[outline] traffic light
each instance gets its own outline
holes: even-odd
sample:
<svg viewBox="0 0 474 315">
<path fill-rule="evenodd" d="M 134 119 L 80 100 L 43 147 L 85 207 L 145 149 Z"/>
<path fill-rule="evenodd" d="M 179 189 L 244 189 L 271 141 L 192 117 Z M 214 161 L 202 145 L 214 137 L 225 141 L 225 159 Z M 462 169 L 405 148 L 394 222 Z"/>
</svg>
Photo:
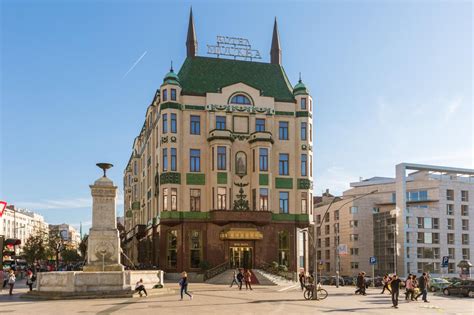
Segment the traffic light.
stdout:
<svg viewBox="0 0 474 315">
<path fill-rule="evenodd" d="M 15 255 L 15 246 L 17 246 L 21 244 L 21 240 L 17 239 L 9 239 L 3 240 L 3 236 L 2 239 L 3 244 L 1 245 L 3 256 L 10 256 L 10 257 Z"/>
</svg>

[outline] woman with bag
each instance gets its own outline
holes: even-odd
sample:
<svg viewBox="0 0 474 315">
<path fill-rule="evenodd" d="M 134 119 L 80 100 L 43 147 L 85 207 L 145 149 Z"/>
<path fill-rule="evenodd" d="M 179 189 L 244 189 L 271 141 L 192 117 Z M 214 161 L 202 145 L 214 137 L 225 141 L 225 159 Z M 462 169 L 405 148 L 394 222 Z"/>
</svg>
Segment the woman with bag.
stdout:
<svg viewBox="0 0 474 315">
<path fill-rule="evenodd" d="M 10 287 L 9 291 L 9 295 L 12 295 L 13 290 L 16 279 L 14 271 L 11 269 L 10 269 L 8 277 L 8 283 Z"/>
</svg>

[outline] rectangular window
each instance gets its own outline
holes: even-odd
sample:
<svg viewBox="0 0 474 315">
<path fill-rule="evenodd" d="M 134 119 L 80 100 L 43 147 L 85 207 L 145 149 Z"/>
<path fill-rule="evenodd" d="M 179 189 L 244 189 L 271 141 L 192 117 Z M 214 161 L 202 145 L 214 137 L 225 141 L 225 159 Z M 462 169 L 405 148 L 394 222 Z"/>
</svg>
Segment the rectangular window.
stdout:
<svg viewBox="0 0 474 315">
<path fill-rule="evenodd" d="M 447 233 L 447 244 L 453 245 L 455 241 L 455 237 L 454 233 Z"/>
<path fill-rule="evenodd" d="M 259 198 L 260 210 L 263 211 L 268 211 L 268 189 L 266 188 L 260 188 L 259 193 Z"/>
<path fill-rule="evenodd" d="M 196 230 L 192 230 L 190 234 L 190 267 L 193 268 L 200 268 L 200 266 L 202 255 L 202 241 L 201 232 Z"/>
<path fill-rule="evenodd" d="M 307 123 L 305 122 L 301 122 L 301 126 L 300 133 L 301 140 L 307 140 Z"/>
<path fill-rule="evenodd" d="M 190 133 L 194 135 L 200 135 L 200 116 L 191 115 L 190 120 Z"/>
<path fill-rule="evenodd" d="M 177 211 L 177 193 L 177 188 L 171 188 L 171 211 Z"/>
<path fill-rule="evenodd" d="M 353 256 L 358 256 L 359 254 L 359 248 L 351 248 L 350 251 L 350 255 Z"/>
<path fill-rule="evenodd" d="M 448 266 L 448 273 L 455 273 L 455 263 L 449 263 Z"/>
<path fill-rule="evenodd" d="M 330 239 L 331 238 L 327 237 L 325 239 L 325 247 L 330 247 Z M 327 260 L 329 258 L 329 254 L 327 254 L 326 256 Z M 329 250 L 326 250 L 327 253 L 329 253 Z"/>
<path fill-rule="evenodd" d="M 426 233 L 425 231 L 424 236 L 424 240 L 426 244 L 431 244 L 433 243 L 432 234 L 433 233 Z"/>
<path fill-rule="evenodd" d="M 301 195 L 301 212 L 302 214 L 306 214 L 308 211 L 308 193 L 306 192 L 302 192 Z"/>
<path fill-rule="evenodd" d="M 194 212 L 200 212 L 201 208 L 201 190 L 199 189 L 190 189 L 190 210 Z"/>
<path fill-rule="evenodd" d="M 448 248 L 448 255 L 450 259 L 455 259 L 455 248 Z"/>
<path fill-rule="evenodd" d="M 176 101 L 177 98 L 176 89 L 173 89 L 172 87 L 171 91 L 171 95 L 170 93 L 171 99 L 172 101 Z"/>
<path fill-rule="evenodd" d="M 317 215 L 316 220 L 318 225 L 319 224 L 321 223 L 321 215 Z"/>
<path fill-rule="evenodd" d="M 334 213 L 334 219 L 335 221 L 339 220 L 339 210 L 335 210 Z"/>
<path fill-rule="evenodd" d="M 354 214 L 358 213 L 358 207 L 351 206 L 349 210 L 350 210 L 350 214 Z"/>
<path fill-rule="evenodd" d="M 435 244 L 439 244 L 439 233 L 432 233 L 432 243 Z"/>
<path fill-rule="evenodd" d="M 167 89 L 164 89 L 163 91 L 162 100 L 163 102 L 167 101 Z"/>
<path fill-rule="evenodd" d="M 320 236 L 321 236 L 321 229 L 318 225 L 317 230 L 317 235 Z"/>
<path fill-rule="evenodd" d="M 218 146 L 217 149 L 217 169 L 220 170 L 226 170 L 226 147 L 224 146 Z"/>
<path fill-rule="evenodd" d="M 462 234 L 462 245 L 469 245 L 469 234 Z"/>
<path fill-rule="evenodd" d="M 461 215 L 464 216 L 468 216 L 469 214 L 469 210 L 468 205 L 461 205 Z"/>
<path fill-rule="evenodd" d="M 351 269 L 359 269 L 359 263 L 357 262 L 351 262 Z"/>
<path fill-rule="evenodd" d="M 417 217 L 417 228 L 424 228 L 424 218 L 422 217 Z"/>
<path fill-rule="evenodd" d="M 168 169 L 168 159 L 167 148 L 163 148 L 162 151 L 162 168 L 163 172 L 166 172 Z"/>
<path fill-rule="evenodd" d="M 449 215 L 454 215 L 454 205 L 452 204 L 447 204 L 446 207 L 446 214 Z"/>
<path fill-rule="evenodd" d="M 373 214 L 378 213 L 380 213 L 380 208 L 376 207 L 373 207 L 372 212 Z"/>
<path fill-rule="evenodd" d="M 469 228 L 469 220 L 465 219 L 462 219 L 462 230 L 467 230 L 468 232 Z"/>
<path fill-rule="evenodd" d="M 288 122 L 284 121 L 280 121 L 279 124 L 279 139 L 282 140 L 287 140 L 289 139 L 288 130 Z"/>
<path fill-rule="evenodd" d="M 177 230 L 171 230 L 173 231 L 168 231 L 167 236 L 167 264 L 169 268 L 177 268 Z"/>
<path fill-rule="evenodd" d="M 358 238 L 358 234 L 350 234 L 350 241 L 358 241 L 359 237 Z"/>
<path fill-rule="evenodd" d="M 175 148 L 171 148 L 171 171 L 177 171 L 177 149 Z"/>
<path fill-rule="evenodd" d="M 312 140 L 312 125 L 310 122 L 309 127 L 309 138 L 311 142 Z"/>
<path fill-rule="evenodd" d="M 280 213 L 289 213 L 289 192 L 280 192 L 279 195 L 279 203 Z"/>
<path fill-rule="evenodd" d="M 424 228 L 427 229 L 432 229 L 432 218 L 424 218 Z"/>
<path fill-rule="evenodd" d="M 163 114 L 162 117 L 162 133 L 164 134 L 168 132 L 168 118 L 167 114 Z"/>
<path fill-rule="evenodd" d="M 447 191 L 446 189 L 446 199 L 450 201 L 454 201 L 454 190 L 452 190 L 448 189 Z"/>
<path fill-rule="evenodd" d="M 175 113 L 171 113 L 171 133 L 177 133 L 177 115 Z"/>
<path fill-rule="evenodd" d="M 281 153 L 279 155 L 279 175 L 289 175 L 289 154 L 285 154 Z"/>
<path fill-rule="evenodd" d="M 259 151 L 259 163 L 260 171 L 268 171 L 268 149 L 266 148 L 260 148 Z"/>
<path fill-rule="evenodd" d="M 447 221 L 447 229 L 449 230 L 453 230 L 454 228 L 454 219 L 452 219 L 448 218 Z"/>
<path fill-rule="evenodd" d="M 301 176 L 307 176 L 307 154 L 301 154 Z"/>
<path fill-rule="evenodd" d="M 169 210 L 168 205 L 168 188 L 164 188 L 163 191 L 163 211 L 167 211 Z"/>
<path fill-rule="evenodd" d="M 227 191 L 225 187 L 218 187 L 217 192 L 217 202 L 218 210 L 226 210 L 226 199 Z"/>
<path fill-rule="evenodd" d="M 468 202 L 469 200 L 469 191 L 463 191 L 465 190 L 461 191 L 461 201 L 464 202 Z"/>
<path fill-rule="evenodd" d="M 432 228 L 435 229 L 439 229 L 439 218 L 432 218 Z"/>
<path fill-rule="evenodd" d="M 351 228 L 355 228 L 358 227 L 358 220 L 351 220 L 350 222 L 350 226 Z"/>
<path fill-rule="evenodd" d="M 226 117 L 224 116 L 216 116 L 216 129 L 223 130 L 227 129 L 226 128 Z"/>
<path fill-rule="evenodd" d="M 463 248 L 462 251 L 462 258 L 465 260 L 469 260 L 470 258 L 470 249 L 468 248 Z"/>
<path fill-rule="evenodd" d="M 261 132 L 265 131 L 265 119 L 256 119 L 255 131 L 257 132 Z"/>
<path fill-rule="evenodd" d="M 325 223 L 326 222 L 329 222 L 330 218 L 329 217 L 329 213 L 327 213 L 324 218 Z"/>
<path fill-rule="evenodd" d="M 301 107 L 302 110 L 306 110 L 307 106 L 307 102 L 306 104 L 307 99 L 305 98 L 301 98 L 301 99 L 300 103 Z"/>
<path fill-rule="evenodd" d="M 190 172 L 199 172 L 201 171 L 200 166 L 200 150 L 198 149 L 190 149 Z"/>
<path fill-rule="evenodd" d="M 330 225 L 325 225 L 325 233 L 326 235 L 330 233 Z"/>
<path fill-rule="evenodd" d="M 256 193 L 257 195 L 256 191 L 257 191 L 256 189 L 252 189 L 252 193 L 251 197 L 252 202 L 252 206 L 251 210 L 256 211 L 257 209 L 257 198 Z"/>
</svg>

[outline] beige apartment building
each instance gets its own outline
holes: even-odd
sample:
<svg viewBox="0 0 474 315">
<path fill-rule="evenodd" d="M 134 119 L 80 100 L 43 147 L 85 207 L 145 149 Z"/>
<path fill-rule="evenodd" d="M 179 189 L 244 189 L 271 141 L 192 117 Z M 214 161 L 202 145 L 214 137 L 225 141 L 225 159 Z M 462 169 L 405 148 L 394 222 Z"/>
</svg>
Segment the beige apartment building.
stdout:
<svg viewBox="0 0 474 315">
<path fill-rule="evenodd" d="M 70 248 L 78 248 L 81 241 L 81 237 L 80 235 L 74 227 L 68 224 L 62 223 L 64 224 L 55 224 L 57 225 L 50 224 L 49 227 L 49 233 L 51 234 L 55 234 L 60 236 L 64 243 L 64 244 Z"/>
<path fill-rule="evenodd" d="M 351 188 L 343 193 L 343 199 L 332 204 L 324 218 L 328 204 L 315 208 L 316 222 L 318 236 L 317 243 L 317 256 L 324 266 L 323 274 L 335 275 L 338 269 L 341 275 L 355 275 L 362 270 L 371 275 L 372 267 L 369 263 L 369 257 L 374 256 L 377 260 L 375 267 L 375 275 L 397 272 L 402 275 L 427 271 L 436 276 L 442 275 L 459 276 L 460 269 L 456 265 L 462 260 L 469 260 L 474 250 L 474 241 L 469 233 L 474 229 L 474 194 L 474 170 L 403 163 L 396 166 L 396 178 L 375 177 L 350 184 Z M 448 268 L 442 268 L 441 264 L 443 256 L 449 256 Z M 406 175 L 407 170 L 414 170 L 411 174 Z M 338 256 L 338 246 L 341 251 Z"/>
<path fill-rule="evenodd" d="M 312 220 L 312 162 L 313 158 L 312 125 L 313 99 L 301 80 L 293 87 L 290 83 L 281 63 L 281 50 L 276 20 L 273 31 L 270 63 L 197 56 L 197 38 L 191 11 L 186 44 L 187 56 L 177 74 L 172 68 L 165 76 L 146 111 L 145 120 L 140 133 L 135 139 L 130 159 L 124 172 L 125 227 L 127 235 L 123 242 L 125 262 L 158 266 L 169 273 L 185 270 L 194 272 L 224 264 L 230 267 L 255 267 L 275 261 L 295 271 L 308 260 L 305 236 L 299 229 L 307 228 Z"/>
</svg>

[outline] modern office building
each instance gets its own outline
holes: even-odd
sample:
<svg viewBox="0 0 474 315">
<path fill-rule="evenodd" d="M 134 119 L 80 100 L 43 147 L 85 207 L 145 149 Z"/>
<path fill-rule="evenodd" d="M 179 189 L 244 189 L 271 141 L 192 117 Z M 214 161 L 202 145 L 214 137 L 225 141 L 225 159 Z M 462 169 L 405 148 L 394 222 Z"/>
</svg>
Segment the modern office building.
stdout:
<svg viewBox="0 0 474 315">
<path fill-rule="evenodd" d="M 312 114 L 313 102 L 308 90 L 301 80 L 292 88 L 281 63 L 281 51 L 277 25 L 275 20 L 269 63 L 243 60 L 203 57 L 197 55 L 197 38 L 191 11 L 186 42 L 187 56 L 177 74 L 172 68 L 165 77 L 147 109 L 145 120 L 140 133 L 135 139 L 130 159 L 124 172 L 125 222 L 127 236 L 124 242 L 124 251 L 128 261 L 138 264 L 155 265 L 169 273 L 185 270 L 198 272 L 206 268 L 221 265 L 232 267 L 255 267 L 275 261 L 295 271 L 308 260 L 305 235 L 298 230 L 308 227 L 312 219 Z"/>
<path fill-rule="evenodd" d="M 64 244 L 71 248 L 75 248 L 77 249 L 81 241 L 81 237 L 80 235 L 74 227 L 68 224 L 63 223 L 63 224 L 52 225 L 51 223 L 49 226 L 49 230 L 50 234 L 54 234 L 59 235 L 64 242 Z"/>
<path fill-rule="evenodd" d="M 474 250 L 474 243 L 470 234 L 474 227 L 473 195 L 474 191 L 474 170 L 404 163 L 396 166 L 396 178 L 375 177 L 350 184 L 351 188 L 343 193 L 343 199 L 332 204 L 325 216 L 328 205 L 315 208 L 318 239 L 317 238 L 318 258 L 324 265 L 324 273 L 335 274 L 338 269 L 341 275 L 354 275 L 361 271 L 370 272 L 372 268 L 368 261 L 371 256 L 376 257 L 375 273 L 379 275 L 396 272 L 402 275 L 427 271 L 434 275 L 459 275 L 460 270 L 456 265 L 462 260 L 469 260 Z M 449 256 L 449 262 L 447 268 L 441 268 L 442 256 Z M 337 249 L 338 245 L 343 252 L 339 256 Z M 407 170 L 415 171 L 407 176 Z"/>
</svg>

